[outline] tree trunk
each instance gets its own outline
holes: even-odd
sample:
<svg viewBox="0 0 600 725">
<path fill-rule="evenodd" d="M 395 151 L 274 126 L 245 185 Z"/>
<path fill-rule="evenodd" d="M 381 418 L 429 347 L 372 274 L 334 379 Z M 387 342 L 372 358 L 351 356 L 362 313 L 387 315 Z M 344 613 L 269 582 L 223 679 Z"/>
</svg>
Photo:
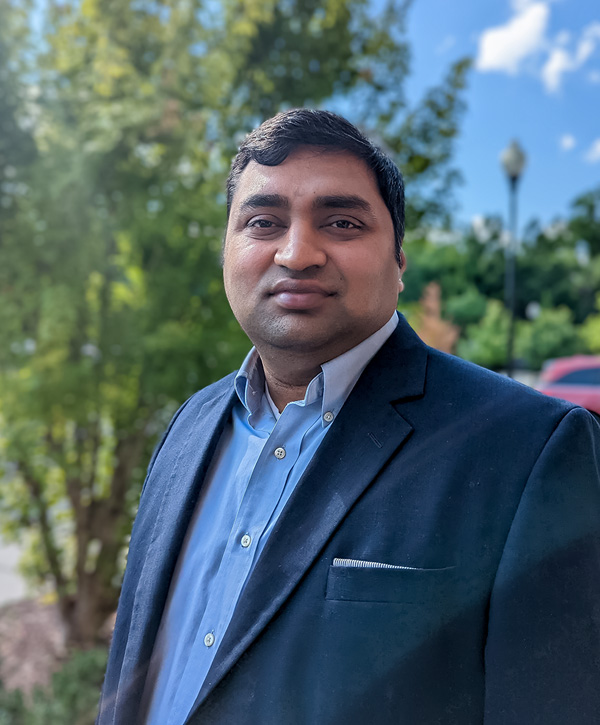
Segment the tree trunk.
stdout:
<svg viewBox="0 0 600 725">
<path fill-rule="evenodd" d="M 146 438 L 143 428 L 118 441 L 116 448 L 116 463 L 111 485 L 111 492 L 108 498 L 92 501 L 89 507 L 80 508 L 76 521 L 77 553 L 76 576 L 76 592 L 65 620 L 68 643 L 79 648 L 90 648 L 106 638 L 105 624 L 116 609 L 120 590 L 116 580 L 119 575 L 119 558 L 131 526 L 131 515 L 126 501 L 133 469 L 140 465 L 145 446 Z M 91 545 L 99 547 L 94 562 L 90 564 L 90 550 Z"/>
</svg>

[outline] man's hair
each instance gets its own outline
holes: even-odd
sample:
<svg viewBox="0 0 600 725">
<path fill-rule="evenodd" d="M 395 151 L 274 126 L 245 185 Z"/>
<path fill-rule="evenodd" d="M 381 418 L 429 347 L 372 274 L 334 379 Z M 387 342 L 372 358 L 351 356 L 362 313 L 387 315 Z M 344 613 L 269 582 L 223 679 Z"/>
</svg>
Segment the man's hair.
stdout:
<svg viewBox="0 0 600 725">
<path fill-rule="evenodd" d="M 348 152 L 362 160 L 375 176 L 380 194 L 390 214 L 393 224 L 395 239 L 395 255 L 399 266 L 403 263 L 401 249 L 404 233 L 404 183 L 400 171 L 392 160 L 353 125 L 344 118 L 329 111 L 300 108 L 282 112 L 264 122 L 244 139 L 233 161 L 226 185 L 227 197 L 227 218 L 229 218 L 233 198 L 240 176 L 250 161 L 267 166 L 277 166 L 298 148 L 306 146 L 320 146 L 327 150 Z"/>
</svg>

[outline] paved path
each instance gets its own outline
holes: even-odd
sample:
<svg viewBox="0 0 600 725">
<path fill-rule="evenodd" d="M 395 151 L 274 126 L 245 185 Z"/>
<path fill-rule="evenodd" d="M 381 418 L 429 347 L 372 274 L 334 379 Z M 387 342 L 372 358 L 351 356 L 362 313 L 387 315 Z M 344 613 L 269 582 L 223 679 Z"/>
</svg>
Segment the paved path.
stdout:
<svg viewBox="0 0 600 725">
<path fill-rule="evenodd" d="M 0 606 L 10 602 L 22 599 L 27 595 L 26 583 L 18 572 L 18 563 L 21 553 L 19 546 L 6 544 L 0 540 Z"/>
</svg>

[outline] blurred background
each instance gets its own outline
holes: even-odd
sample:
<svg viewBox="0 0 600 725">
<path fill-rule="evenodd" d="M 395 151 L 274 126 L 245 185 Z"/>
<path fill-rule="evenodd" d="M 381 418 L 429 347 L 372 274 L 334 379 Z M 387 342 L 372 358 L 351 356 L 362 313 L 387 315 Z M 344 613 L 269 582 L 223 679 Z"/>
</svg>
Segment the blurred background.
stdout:
<svg viewBox="0 0 600 725">
<path fill-rule="evenodd" d="M 250 345 L 230 313 L 223 291 L 219 257 L 225 218 L 224 180 L 240 139 L 264 119 L 285 108 L 308 105 L 338 111 L 357 124 L 398 162 L 407 184 L 406 287 L 399 307 L 429 344 L 535 385 L 546 361 L 576 355 L 600 355 L 600 12 L 595 0 L 498 0 L 478 4 L 461 0 L 87 0 L 0 0 L 0 725 L 89 725 L 93 720 L 133 517 L 151 450 L 173 412 L 191 393 L 236 368 Z M 575 363 L 576 370 L 600 368 L 589 356 Z M 587 373 L 587 388 L 600 380 Z"/>
</svg>

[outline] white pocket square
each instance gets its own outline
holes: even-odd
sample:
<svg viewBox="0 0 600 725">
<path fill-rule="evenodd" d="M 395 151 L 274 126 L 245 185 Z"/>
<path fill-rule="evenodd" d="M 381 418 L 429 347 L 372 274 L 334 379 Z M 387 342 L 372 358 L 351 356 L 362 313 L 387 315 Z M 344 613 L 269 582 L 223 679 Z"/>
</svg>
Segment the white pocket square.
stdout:
<svg viewBox="0 0 600 725">
<path fill-rule="evenodd" d="M 422 571 L 422 569 L 416 567 L 402 566 L 378 562 L 336 557 L 333 560 L 333 567 L 340 567 L 367 568 L 385 569 L 406 570 Z"/>
</svg>

